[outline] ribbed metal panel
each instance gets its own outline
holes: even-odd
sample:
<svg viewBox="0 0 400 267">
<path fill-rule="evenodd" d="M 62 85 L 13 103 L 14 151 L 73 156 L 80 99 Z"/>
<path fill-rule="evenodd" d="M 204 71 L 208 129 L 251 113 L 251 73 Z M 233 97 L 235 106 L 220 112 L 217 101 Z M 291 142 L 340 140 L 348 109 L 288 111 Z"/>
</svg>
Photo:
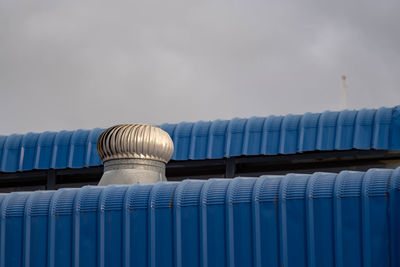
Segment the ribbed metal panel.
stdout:
<svg viewBox="0 0 400 267">
<path fill-rule="evenodd" d="M 387 266 L 400 267 L 400 168 L 395 170 L 373 169 L 366 172 L 316 173 L 308 175 L 263 176 L 258 178 L 213 179 L 206 181 L 194 181 L 188 180 L 178 183 L 160 183 L 153 185 L 144 185 L 93 187 L 24 193 L 0 194 L 1 213 L 0 222 L 0 267 L 11 266 L 169 266 L 271 266 L 279 267 L 332 266 Z"/>
<path fill-rule="evenodd" d="M 168 133 L 174 142 L 173 160 L 192 160 L 215 159 L 245 155 L 266 155 L 291 154 L 312 151 L 321 151 L 359 149 L 400 150 L 400 106 L 392 108 L 366 109 L 357 111 L 353 110 L 344 110 L 339 112 L 307 113 L 303 115 L 295 115 L 260 117 L 254 117 L 247 119 L 218 120 L 210 122 L 201 121 L 193 123 L 184 122 L 177 124 L 163 124 L 159 126 Z M 23 135 L 0 136 L 0 172 L 10 172 L 40 169 L 80 168 L 101 165 L 102 163 L 98 155 L 96 146 L 97 140 L 103 129 L 97 128 L 92 130 L 63 131 L 56 133 L 46 132 L 38 134 L 30 133 Z"/>
<path fill-rule="evenodd" d="M 83 189 L 59 189 L 54 194 L 51 200 L 49 208 L 48 229 L 49 229 L 48 234 L 48 265 L 46 266 L 53 267 L 59 266 L 61 267 L 72 266 L 73 260 L 72 256 L 74 241 L 73 231 L 74 223 L 74 203 L 78 192 Z"/>
<path fill-rule="evenodd" d="M 138 185 L 128 187 L 125 195 L 124 204 L 124 211 L 122 214 L 123 221 L 122 228 L 123 233 L 122 236 L 123 243 L 122 256 L 123 266 L 148 266 L 148 248 L 149 244 L 148 239 L 148 215 L 149 217 L 148 209 L 149 197 L 154 185 L 146 185 L 136 184 Z"/>
<path fill-rule="evenodd" d="M 45 266 L 47 262 L 48 246 L 48 237 L 42 233 L 49 231 L 48 230 L 48 224 L 50 207 L 50 202 L 54 192 L 50 191 L 36 191 L 38 192 L 31 193 L 26 201 L 24 217 L 24 225 L 23 256 L 23 266 Z"/>
<path fill-rule="evenodd" d="M 175 234 L 174 241 L 174 258 L 175 266 L 199 266 L 200 258 L 200 233 L 198 230 L 200 227 L 200 196 L 204 183 L 203 181 L 195 181 L 187 180 L 180 183 L 177 187 L 175 192 L 174 207 L 173 209 L 175 221 L 173 230 Z"/>
</svg>

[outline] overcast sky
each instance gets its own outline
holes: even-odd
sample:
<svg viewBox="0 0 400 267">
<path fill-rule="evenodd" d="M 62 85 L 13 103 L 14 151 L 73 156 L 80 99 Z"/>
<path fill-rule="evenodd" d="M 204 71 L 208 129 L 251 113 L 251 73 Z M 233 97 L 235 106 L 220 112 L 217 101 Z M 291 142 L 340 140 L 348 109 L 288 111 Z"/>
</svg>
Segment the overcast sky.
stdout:
<svg viewBox="0 0 400 267">
<path fill-rule="evenodd" d="M 0 0 L 0 134 L 39 132 L 50 130 L 107 127 L 115 124 L 140 122 L 156 124 L 166 122 L 209 120 L 220 118 L 263 116 L 274 114 L 317 112 L 341 109 L 342 75 L 346 75 L 348 80 L 347 108 L 394 106 L 400 103 L 400 0 L 372 1 L 242 1 L 99 1 L 28 1 Z"/>
</svg>

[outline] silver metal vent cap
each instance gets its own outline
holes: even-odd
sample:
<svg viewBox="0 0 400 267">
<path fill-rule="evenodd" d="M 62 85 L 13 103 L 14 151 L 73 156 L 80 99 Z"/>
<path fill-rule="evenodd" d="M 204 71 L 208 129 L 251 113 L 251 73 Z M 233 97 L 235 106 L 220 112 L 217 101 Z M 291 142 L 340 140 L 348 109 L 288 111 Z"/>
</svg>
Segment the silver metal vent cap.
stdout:
<svg viewBox="0 0 400 267">
<path fill-rule="evenodd" d="M 166 163 L 171 159 L 173 151 L 173 143 L 168 133 L 157 127 L 143 124 L 120 124 L 107 129 L 100 135 L 97 144 L 97 149 L 101 159 L 104 162 L 117 159 L 147 159 L 159 161 Z"/>
</svg>

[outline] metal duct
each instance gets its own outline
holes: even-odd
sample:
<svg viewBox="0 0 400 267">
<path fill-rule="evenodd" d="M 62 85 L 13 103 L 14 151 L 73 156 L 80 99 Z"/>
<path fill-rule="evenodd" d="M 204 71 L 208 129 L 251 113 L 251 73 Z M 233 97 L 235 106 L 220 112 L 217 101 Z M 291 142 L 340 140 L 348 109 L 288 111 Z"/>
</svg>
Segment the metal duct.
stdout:
<svg viewBox="0 0 400 267">
<path fill-rule="evenodd" d="M 165 173 L 166 164 L 171 158 L 173 151 L 173 143 L 169 135 L 164 131 L 157 127 L 141 124 L 123 124 L 111 127 L 104 131 L 99 137 L 97 144 L 97 150 L 104 164 L 104 173 L 98 185 L 121 184 L 148 183 L 154 183 L 166 180 Z"/>
</svg>

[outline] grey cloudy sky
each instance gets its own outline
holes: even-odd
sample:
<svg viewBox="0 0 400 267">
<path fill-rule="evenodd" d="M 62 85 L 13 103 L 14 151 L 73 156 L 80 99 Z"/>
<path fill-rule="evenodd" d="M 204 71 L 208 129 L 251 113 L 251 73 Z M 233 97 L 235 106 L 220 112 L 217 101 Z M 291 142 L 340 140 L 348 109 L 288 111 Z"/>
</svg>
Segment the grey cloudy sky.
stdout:
<svg viewBox="0 0 400 267">
<path fill-rule="evenodd" d="M 349 77 L 348 108 L 394 106 L 400 103 L 400 1 L 391 0 L 379 1 L 236 1 L 70 1 L 28 1 L 0 0 L 0 134 L 19 132 L 105 127 L 118 123 L 133 122 L 155 123 L 206 120 L 222 118 L 244 117 L 341 109 L 341 75 Z"/>
</svg>

